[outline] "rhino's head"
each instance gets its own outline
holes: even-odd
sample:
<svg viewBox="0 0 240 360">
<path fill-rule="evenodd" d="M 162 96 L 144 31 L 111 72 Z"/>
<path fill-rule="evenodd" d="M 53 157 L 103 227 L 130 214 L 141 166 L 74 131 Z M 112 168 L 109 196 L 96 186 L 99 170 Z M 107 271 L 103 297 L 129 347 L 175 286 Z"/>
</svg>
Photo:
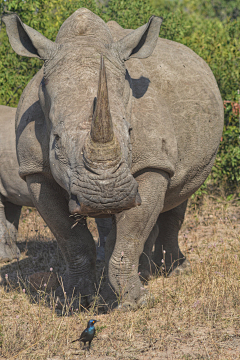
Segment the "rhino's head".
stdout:
<svg viewBox="0 0 240 360">
<path fill-rule="evenodd" d="M 39 58 L 44 60 L 44 75 L 39 90 L 39 100 L 47 123 L 49 142 L 49 161 L 53 178 L 69 193 L 69 209 L 72 214 L 76 214 L 96 216 L 106 216 L 139 205 L 141 201 L 138 192 L 138 185 L 131 173 L 130 117 L 131 111 L 131 97 L 130 78 L 126 70 L 124 62 L 132 57 L 145 58 L 151 55 L 156 45 L 162 19 L 154 16 L 150 18 L 149 22 L 118 41 L 114 42 L 108 27 L 100 18 L 88 10 L 83 8 L 73 13 L 63 24 L 54 43 L 38 32 L 23 23 L 17 15 L 13 14 L 3 17 L 5 23 L 10 42 L 14 50 L 20 55 Z"/>
</svg>

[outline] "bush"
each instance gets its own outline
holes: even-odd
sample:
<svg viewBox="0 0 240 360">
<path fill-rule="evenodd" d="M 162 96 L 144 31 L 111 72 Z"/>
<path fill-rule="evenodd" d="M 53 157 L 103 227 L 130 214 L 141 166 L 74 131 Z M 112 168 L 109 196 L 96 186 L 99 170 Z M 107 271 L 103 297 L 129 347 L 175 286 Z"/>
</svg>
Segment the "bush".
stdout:
<svg viewBox="0 0 240 360">
<path fill-rule="evenodd" d="M 219 186 L 219 185 L 224 184 L 226 188 L 226 186 L 230 186 L 235 187 L 240 183 L 240 144 L 239 140 L 240 136 L 240 131 L 238 127 L 234 126 L 229 126 L 224 128 L 222 140 L 220 144 L 218 154 L 214 165 L 212 171 L 212 178 L 215 184 Z"/>
</svg>

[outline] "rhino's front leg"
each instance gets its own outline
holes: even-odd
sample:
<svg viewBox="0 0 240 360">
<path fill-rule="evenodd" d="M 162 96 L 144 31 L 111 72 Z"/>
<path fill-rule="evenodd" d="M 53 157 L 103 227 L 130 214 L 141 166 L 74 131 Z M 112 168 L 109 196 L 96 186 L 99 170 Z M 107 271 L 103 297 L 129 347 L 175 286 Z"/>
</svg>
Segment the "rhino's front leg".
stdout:
<svg viewBox="0 0 240 360">
<path fill-rule="evenodd" d="M 96 253 L 95 244 L 91 234 L 88 229 L 85 221 L 72 228 L 74 220 L 69 217 L 68 200 L 64 191 L 51 177 L 44 176 L 40 174 L 36 174 L 27 176 L 27 182 L 30 194 L 37 209 L 53 233 L 56 238 L 67 265 L 67 272 L 64 281 L 64 290 L 71 299 L 72 294 L 79 295 L 89 302 L 94 293 Z"/>
<path fill-rule="evenodd" d="M 2 195 L 0 195 L 0 262 L 10 261 L 20 256 L 20 251 L 16 245 L 18 226 L 21 210 L 21 206 L 16 205 L 9 202 L 4 199 Z"/>
<path fill-rule="evenodd" d="M 142 202 L 141 206 L 131 209 L 120 214 L 116 215 L 116 239 L 115 246 L 109 261 L 108 273 L 109 281 L 108 287 L 114 291 L 118 294 L 118 298 L 122 306 L 135 306 L 141 302 L 146 293 L 141 283 L 138 273 L 139 258 L 144 248 L 144 244 L 150 233 L 163 207 L 165 195 L 169 178 L 167 174 L 161 171 L 154 170 L 150 172 L 146 172 L 138 176 L 137 179 L 139 186 L 139 192 L 141 196 Z M 111 244 L 107 243 L 114 238 L 110 234 L 105 245 L 111 247 Z"/>
<path fill-rule="evenodd" d="M 149 235 L 148 239 L 146 241 L 144 246 L 144 250 L 140 257 L 139 262 L 139 271 L 141 274 L 141 278 L 144 282 L 150 279 L 152 275 L 155 271 L 155 266 L 152 266 L 152 250 L 159 232 L 159 228 L 157 224 L 155 224 L 152 230 Z"/>
</svg>

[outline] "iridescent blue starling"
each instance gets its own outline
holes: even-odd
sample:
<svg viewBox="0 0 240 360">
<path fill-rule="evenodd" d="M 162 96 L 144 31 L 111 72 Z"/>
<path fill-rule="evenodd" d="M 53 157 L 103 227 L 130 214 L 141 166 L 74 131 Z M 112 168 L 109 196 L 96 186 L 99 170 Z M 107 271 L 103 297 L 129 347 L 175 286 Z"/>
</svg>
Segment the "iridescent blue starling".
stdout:
<svg viewBox="0 0 240 360">
<path fill-rule="evenodd" d="M 87 327 L 82 333 L 80 337 L 81 338 L 75 339 L 77 340 L 72 341 L 72 343 L 78 341 L 82 341 L 84 344 L 85 347 L 86 342 L 89 342 L 89 350 L 92 341 L 95 334 L 95 329 L 94 324 L 98 321 L 96 320 L 90 320 L 88 323 Z"/>
</svg>

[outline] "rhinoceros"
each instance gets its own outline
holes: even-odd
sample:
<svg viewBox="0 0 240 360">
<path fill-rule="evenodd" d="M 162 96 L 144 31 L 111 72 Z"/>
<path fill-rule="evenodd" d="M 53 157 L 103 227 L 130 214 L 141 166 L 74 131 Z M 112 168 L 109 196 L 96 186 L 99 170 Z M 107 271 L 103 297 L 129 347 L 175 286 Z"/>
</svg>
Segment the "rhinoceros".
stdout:
<svg viewBox="0 0 240 360">
<path fill-rule="evenodd" d="M 0 177 L 0 261 L 8 261 L 18 257 L 21 253 L 17 247 L 16 242 L 19 220 L 22 206 L 33 206 L 31 198 L 29 194 L 26 182 L 19 177 L 18 172 L 18 164 L 16 152 L 15 129 L 15 118 L 16 110 L 17 109 L 5 106 L 0 106 Z"/>
<path fill-rule="evenodd" d="M 138 306 L 146 301 L 146 292 L 142 286 L 138 272 L 139 258 L 144 249 L 149 250 L 148 237 L 156 223 L 159 229 L 155 246 L 156 262 L 160 262 L 164 255 L 167 270 L 176 262 L 183 265 L 186 260 L 178 245 L 178 232 L 183 220 L 188 197 L 196 191 L 210 173 L 218 148 L 223 126 L 223 104 L 216 81 L 209 67 L 202 59 L 186 46 L 158 37 L 163 18 L 152 16 L 147 23 L 135 30 L 126 30 L 113 21 L 106 23 L 99 17 L 85 8 L 79 8 L 63 23 L 54 42 L 23 23 L 15 13 L 3 17 L 11 45 L 17 54 L 44 60 L 43 68 L 37 73 L 24 90 L 17 109 L 16 120 L 16 141 L 20 175 L 27 183 L 33 203 L 56 237 L 67 265 L 64 289 L 69 296 L 80 293 L 89 303 L 95 291 L 95 271 L 96 251 L 93 239 L 86 225 L 86 216 L 113 218 L 113 226 L 106 243 L 106 258 L 108 278 L 102 292 L 107 302 L 112 299 L 112 294 L 117 294 L 122 306 Z"/>
</svg>

